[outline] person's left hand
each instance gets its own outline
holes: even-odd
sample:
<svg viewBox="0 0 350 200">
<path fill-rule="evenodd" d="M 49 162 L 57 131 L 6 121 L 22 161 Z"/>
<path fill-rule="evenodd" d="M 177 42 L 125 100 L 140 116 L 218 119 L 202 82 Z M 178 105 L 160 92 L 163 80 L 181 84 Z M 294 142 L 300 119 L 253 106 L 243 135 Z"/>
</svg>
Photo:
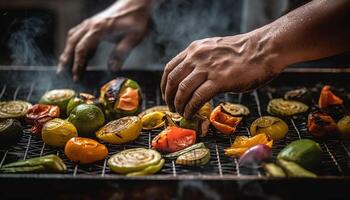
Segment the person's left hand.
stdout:
<svg viewBox="0 0 350 200">
<path fill-rule="evenodd" d="M 236 36 L 208 38 L 191 43 L 188 47 L 169 62 L 166 66 L 162 77 L 161 88 L 163 98 L 171 110 L 179 113 L 188 119 L 206 102 L 219 93 L 228 91 L 237 92 L 242 92 L 253 89 L 262 84 L 267 82 L 280 73 L 284 64 L 277 62 L 278 55 L 272 52 L 273 47 L 268 43 L 268 39 L 264 38 L 260 38 L 258 33 L 251 33 Z"/>
</svg>

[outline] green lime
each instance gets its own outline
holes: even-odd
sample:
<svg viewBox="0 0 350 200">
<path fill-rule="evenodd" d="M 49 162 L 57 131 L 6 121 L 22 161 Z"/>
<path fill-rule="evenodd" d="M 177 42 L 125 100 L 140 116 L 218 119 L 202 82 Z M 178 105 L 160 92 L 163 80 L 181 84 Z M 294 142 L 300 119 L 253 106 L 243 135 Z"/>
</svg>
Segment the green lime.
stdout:
<svg viewBox="0 0 350 200">
<path fill-rule="evenodd" d="M 85 104 L 81 104 L 74 108 L 71 112 L 67 120 L 73 124 L 77 128 L 79 136 L 82 136 L 91 137 L 95 136 L 95 132 L 102 126 L 104 125 L 105 119 L 104 115 L 100 108 L 94 105 Z"/>
</svg>

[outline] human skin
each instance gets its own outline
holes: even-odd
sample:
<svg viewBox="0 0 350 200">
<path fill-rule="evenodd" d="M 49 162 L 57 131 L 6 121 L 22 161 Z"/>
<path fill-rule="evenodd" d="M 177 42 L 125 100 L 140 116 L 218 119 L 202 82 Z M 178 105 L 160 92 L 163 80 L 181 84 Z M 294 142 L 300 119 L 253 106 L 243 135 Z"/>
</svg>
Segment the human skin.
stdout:
<svg viewBox="0 0 350 200">
<path fill-rule="evenodd" d="M 188 119 L 206 102 L 219 93 L 224 92 L 246 92 L 264 84 L 276 77 L 290 64 L 322 58 L 350 50 L 350 0 L 315 0 L 285 15 L 273 22 L 258 29 L 244 34 L 232 36 L 208 38 L 192 42 L 189 46 L 170 61 L 165 67 L 161 83 L 161 89 L 163 98 L 171 110 L 177 112 Z"/>
</svg>

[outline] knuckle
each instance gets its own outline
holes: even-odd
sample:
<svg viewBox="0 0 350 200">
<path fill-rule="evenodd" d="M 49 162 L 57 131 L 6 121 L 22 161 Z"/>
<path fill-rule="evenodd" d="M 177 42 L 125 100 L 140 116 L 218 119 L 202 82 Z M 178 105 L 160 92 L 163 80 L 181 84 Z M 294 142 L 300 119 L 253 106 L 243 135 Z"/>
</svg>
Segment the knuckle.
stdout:
<svg viewBox="0 0 350 200">
<path fill-rule="evenodd" d="M 182 82 L 181 82 L 178 87 L 179 92 L 182 93 L 186 91 L 187 89 L 188 88 L 186 83 Z"/>
<path fill-rule="evenodd" d="M 173 85 L 175 81 L 175 76 L 173 74 L 169 74 L 169 76 L 167 78 L 167 82 L 169 86 L 173 86 Z"/>
<path fill-rule="evenodd" d="M 75 32 L 75 28 L 73 28 L 69 30 L 68 33 L 68 37 L 72 37 Z"/>
<path fill-rule="evenodd" d="M 66 56 L 62 54 L 59 58 L 59 62 L 64 64 L 65 63 L 67 62 L 67 57 Z"/>
</svg>

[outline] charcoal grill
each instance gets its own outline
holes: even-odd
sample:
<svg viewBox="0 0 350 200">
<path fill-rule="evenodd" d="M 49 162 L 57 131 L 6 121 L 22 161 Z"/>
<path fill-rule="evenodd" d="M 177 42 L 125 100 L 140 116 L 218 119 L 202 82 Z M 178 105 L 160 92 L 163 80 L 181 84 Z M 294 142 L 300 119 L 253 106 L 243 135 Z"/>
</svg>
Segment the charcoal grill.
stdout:
<svg viewBox="0 0 350 200">
<path fill-rule="evenodd" d="M 268 178 L 262 170 L 255 170 L 239 167 L 236 159 L 230 158 L 224 155 L 224 149 L 230 146 L 237 135 L 249 135 L 249 125 L 260 116 L 267 115 L 266 108 L 269 99 L 279 97 L 287 90 L 303 86 L 308 87 L 317 97 L 322 84 L 329 84 L 335 87 L 345 101 L 345 107 L 350 108 L 350 85 L 348 84 L 349 70 L 331 69 L 316 70 L 298 69 L 290 69 L 266 86 L 248 93 L 242 94 L 227 93 L 218 95 L 211 100 L 212 106 L 224 101 L 244 104 L 250 109 L 251 113 L 239 126 L 235 134 L 230 136 L 224 136 L 211 129 L 208 137 L 201 139 L 210 150 L 211 155 L 210 162 L 204 167 L 185 167 L 177 165 L 172 161 L 167 161 L 161 171 L 155 175 L 142 177 L 126 177 L 112 173 L 106 164 L 107 159 L 91 165 L 83 165 L 75 164 L 68 160 L 61 149 L 51 147 L 43 143 L 41 139 L 31 135 L 27 128 L 19 143 L 6 150 L 0 150 L 0 166 L 13 161 L 51 154 L 57 154 L 63 159 L 68 168 L 67 174 L 0 174 L 0 184 L 13 195 L 18 184 L 25 188 L 29 188 L 26 193 L 32 193 L 38 183 L 43 187 L 56 188 L 58 195 L 70 190 L 70 194 L 76 192 L 72 188 L 80 187 L 95 188 L 86 190 L 95 195 L 109 190 L 123 192 L 132 190 L 145 191 L 145 196 L 150 189 L 166 191 L 173 195 L 179 195 L 179 187 L 197 181 L 207 183 L 214 193 L 219 191 L 223 194 L 244 189 L 241 183 L 259 183 L 258 190 L 261 186 L 268 194 L 279 188 L 279 193 L 294 195 L 293 188 L 299 191 L 307 190 L 303 186 L 308 184 L 329 190 L 328 185 L 332 185 L 333 191 L 338 191 L 350 183 L 350 142 L 339 140 L 318 141 L 321 145 L 323 152 L 318 179 L 282 179 Z M 14 68 L 0 70 L 0 101 L 20 99 L 35 103 L 45 91 L 56 88 L 71 88 L 79 92 L 87 92 L 98 95 L 98 90 L 101 85 L 116 76 L 123 76 L 131 78 L 139 82 L 142 87 L 143 102 L 142 109 L 164 104 L 160 94 L 159 83 L 161 72 L 139 71 L 125 71 L 113 74 L 93 69 L 86 72 L 84 79 L 80 84 L 74 84 L 69 77 L 61 76 L 56 76 L 52 68 Z M 285 119 L 290 131 L 284 140 L 276 142 L 273 147 L 274 158 L 282 148 L 292 141 L 304 138 L 313 138 L 307 131 L 306 124 L 307 114 Z M 151 131 L 143 131 L 136 141 L 123 145 L 113 145 L 107 144 L 109 151 L 109 156 L 124 149 L 139 147 L 149 148 L 152 138 L 160 132 L 158 129 Z M 323 189 L 317 190 L 308 194 L 321 194 Z M 340 194 L 335 192 L 332 197 Z M 254 185 L 252 192 L 256 189 Z"/>
</svg>

